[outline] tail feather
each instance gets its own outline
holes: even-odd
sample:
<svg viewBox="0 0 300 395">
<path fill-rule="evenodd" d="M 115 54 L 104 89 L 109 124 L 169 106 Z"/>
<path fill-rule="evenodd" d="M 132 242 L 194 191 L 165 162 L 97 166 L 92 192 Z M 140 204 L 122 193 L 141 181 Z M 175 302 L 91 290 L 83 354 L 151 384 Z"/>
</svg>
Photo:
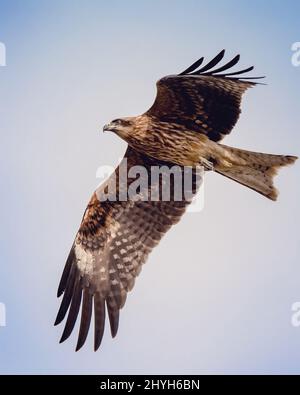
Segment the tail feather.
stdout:
<svg viewBox="0 0 300 395">
<path fill-rule="evenodd" d="M 276 201 L 278 194 L 278 192 L 273 183 L 273 179 L 279 168 L 288 165 L 293 164 L 298 158 L 294 156 L 275 155 L 253 152 L 229 147 L 219 144 L 225 154 L 221 160 L 217 160 L 214 167 L 215 171 L 245 186 L 254 190 L 270 199 Z"/>
</svg>

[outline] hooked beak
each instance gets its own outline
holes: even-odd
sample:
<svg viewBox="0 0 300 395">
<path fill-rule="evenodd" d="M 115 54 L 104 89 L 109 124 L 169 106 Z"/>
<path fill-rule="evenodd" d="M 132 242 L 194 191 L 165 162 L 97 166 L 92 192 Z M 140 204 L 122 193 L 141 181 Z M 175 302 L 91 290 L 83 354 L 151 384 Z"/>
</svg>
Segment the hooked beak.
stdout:
<svg viewBox="0 0 300 395">
<path fill-rule="evenodd" d="M 111 124 L 106 124 L 105 126 L 104 124 L 103 131 L 103 132 L 108 131 L 112 131 L 112 129 L 110 125 Z"/>
</svg>

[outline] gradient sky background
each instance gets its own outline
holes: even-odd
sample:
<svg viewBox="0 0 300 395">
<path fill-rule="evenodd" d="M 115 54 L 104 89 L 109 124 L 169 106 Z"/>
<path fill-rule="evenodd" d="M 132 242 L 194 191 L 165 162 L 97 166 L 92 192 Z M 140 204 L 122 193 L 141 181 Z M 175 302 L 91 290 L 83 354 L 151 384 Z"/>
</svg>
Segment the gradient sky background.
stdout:
<svg viewBox="0 0 300 395">
<path fill-rule="evenodd" d="M 151 255 L 122 311 L 118 337 L 112 341 L 107 329 L 100 352 L 92 352 L 92 335 L 82 351 L 75 353 L 76 335 L 62 345 L 57 344 L 63 327 L 52 327 L 59 304 L 56 291 L 63 266 L 89 197 L 97 185 L 96 170 L 100 165 L 115 165 L 125 150 L 125 143 L 113 135 L 100 133 L 103 124 L 116 117 L 144 112 L 154 100 L 156 80 L 164 75 L 180 72 L 201 56 L 212 57 L 224 47 L 229 58 L 241 52 L 241 66 L 256 65 L 255 75 L 267 75 L 267 85 L 250 90 L 243 101 L 243 114 L 235 130 L 226 140 L 226 144 L 259 151 L 300 155 L 299 105 L 300 99 L 300 69 L 291 65 L 291 44 L 300 40 L 299 22 L 300 6 L 298 1 L 142 1 L 0 1 L 0 40 L 7 46 L 7 67 L 0 67 L 1 193 L 1 238 L 0 299 L 7 307 L 7 326 L 0 329 L 0 373 L 109 373 L 113 374 L 248 373 L 300 373 L 300 329 L 291 325 L 291 305 L 300 299 L 299 201 L 300 197 L 299 165 L 283 170 L 276 181 L 281 193 L 278 203 L 274 203 L 247 189 L 215 174 L 207 175 L 205 185 L 205 209 L 199 213 L 188 213 L 179 225 L 173 228 Z"/>
</svg>

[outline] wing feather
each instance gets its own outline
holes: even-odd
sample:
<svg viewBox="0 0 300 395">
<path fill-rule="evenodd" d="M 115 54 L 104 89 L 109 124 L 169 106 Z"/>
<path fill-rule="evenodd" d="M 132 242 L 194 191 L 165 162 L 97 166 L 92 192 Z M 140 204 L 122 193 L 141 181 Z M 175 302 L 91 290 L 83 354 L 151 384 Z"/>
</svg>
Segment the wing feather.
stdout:
<svg viewBox="0 0 300 395">
<path fill-rule="evenodd" d="M 82 291 L 81 278 L 77 277 L 75 285 L 74 287 L 74 291 L 72 296 L 72 300 L 64 330 L 60 341 L 61 342 L 65 341 L 70 335 L 74 327 L 78 314 L 80 306 L 82 295 Z"/>
<path fill-rule="evenodd" d="M 202 57 L 199 59 L 190 66 L 185 70 L 181 73 L 178 75 L 182 75 L 190 73 L 197 69 L 203 62 L 204 61 L 204 57 Z"/>
<path fill-rule="evenodd" d="M 101 344 L 104 332 L 105 322 L 105 299 L 101 297 L 100 293 L 98 291 L 94 296 L 94 315 L 95 323 L 94 344 L 94 350 L 97 351 Z"/>
<path fill-rule="evenodd" d="M 68 314 L 64 330 L 61 338 L 61 342 L 67 339 L 73 330 L 81 306 L 81 320 L 76 351 L 84 345 L 89 331 L 92 312 L 92 307 L 94 303 L 94 350 L 98 349 L 103 338 L 105 317 L 105 308 L 107 311 L 112 337 L 116 336 L 118 330 L 120 310 L 124 305 L 127 294 L 133 287 L 136 278 L 149 254 L 172 225 L 178 222 L 191 200 L 178 201 L 172 200 L 173 196 L 171 191 L 171 201 L 137 200 L 137 195 L 143 196 L 151 190 L 150 177 L 145 185 L 133 198 L 126 201 L 119 200 L 119 191 L 123 188 L 122 184 L 117 191 L 117 201 L 101 201 L 101 194 L 106 190 L 112 179 L 118 179 L 119 167 L 111 178 L 96 191 L 88 205 L 79 230 L 66 263 L 66 267 L 63 272 L 58 294 L 63 296 L 55 324 L 59 324 L 64 318 Z M 162 169 L 169 168 L 171 164 L 161 163 L 140 154 L 128 147 L 122 163 L 126 160 L 128 171 L 135 165 L 143 165 L 149 175 L 153 165 L 162 165 Z M 136 179 L 127 177 L 126 184 L 130 185 Z M 199 183 L 194 182 L 192 188 L 194 194 Z M 169 180 L 174 183 L 172 176 Z M 160 176 L 159 183 L 163 182 Z M 175 187 L 172 183 L 171 189 Z"/>
<path fill-rule="evenodd" d="M 230 61 L 221 67 L 217 69 L 213 70 L 206 74 L 213 74 L 217 73 L 222 72 L 232 67 L 238 63 L 240 59 L 240 55 L 237 55 Z"/>
<path fill-rule="evenodd" d="M 229 73 L 219 74 L 218 75 L 218 76 L 222 76 L 226 77 L 234 75 L 238 75 L 243 74 L 247 72 L 252 71 L 254 68 L 254 66 L 252 66 L 242 70 Z M 218 73 L 221 71 L 219 69 Z"/>
<path fill-rule="evenodd" d="M 209 70 L 218 64 L 223 58 L 225 54 L 225 50 L 222 50 L 220 53 L 209 62 L 208 61 L 207 65 L 198 70 L 191 74 L 196 74 L 198 75 L 205 72 Z"/>
<path fill-rule="evenodd" d="M 76 349 L 77 352 L 84 344 L 86 340 L 88 333 L 90 325 L 92 313 L 93 301 L 93 297 L 89 290 L 86 287 L 83 292 L 83 300 L 82 305 L 81 320 L 79 334 Z"/>
<path fill-rule="evenodd" d="M 77 265 L 76 267 L 76 262 L 74 262 L 70 271 L 68 278 L 66 279 L 67 283 L 64 292 L 62 301 L 56 318 L 55 325 L 57 325 L 62 322 L 68 310 L 72 300 L 72 297 L 74 293 L 74 289 L 76 278 L 78 274 Z M 68 261 L 67 264 L 69 264 Z"/>
<path fill-rule="evenodd" d="M 190 130 L 204 134 L 214 141 L 220 141 L 225 135 L 229 134 L 239 118 L 241 110 L 241 101 L 243 93 L 249 88 L 254 86 L 259 83 L 251 80 L 263 78 L 265 77 L 252 77 L 244 74 L 253 70 L 253 66 L 234 72 L 228 72 L 231 68 L 237 64 L 240 59 L 240 55 L 238 55 L 224 65 L 216 69 L 212 69 L 224 58 L 225 51 L 223 50 L 214 58 L 203 67 L 197 70 L 199 61 L 198 61 L 178 75 L 172 75 L 164 77 L 157 82 L 157 95 L 154 103 L 150 109 L 145 113 L 154 124 L 158 122 L 177 124 Z"/>
<path fill-rule="evenodd" d="M 67 259 L 65 267 L 62 275 L 58 289 L 57 296 L 60 297 L 64 291 L 65 290 L 69 275 L 71 270 L 72 264 L 75 258 L 74 249 L 72 248 Z"/>
<path fill-rule="evenodd" d="M 115 298 L 114 294 L 110 293 L 110 294 L 107 299 L 106 304 L 107 302 L 107 308 L 109 319 L 111 331 L 111 336 L 114 338 L 116 335 L 118 330 L 119 322 L 119 312 L 120 304 L 118 304 Z"/>
</svg>

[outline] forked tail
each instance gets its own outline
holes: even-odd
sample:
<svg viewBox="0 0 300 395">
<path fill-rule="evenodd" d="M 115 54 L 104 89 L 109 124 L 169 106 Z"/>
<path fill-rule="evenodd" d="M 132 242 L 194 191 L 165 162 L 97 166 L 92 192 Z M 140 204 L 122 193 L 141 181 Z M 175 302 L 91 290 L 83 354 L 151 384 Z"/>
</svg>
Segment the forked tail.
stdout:
<svg viewBox="0 0 300 395">
<path fill-rule="evenodd" d="M 217 158 L 214 167 L 215 171 L 237 182 L 254 190 L 272 200 L 277 200 L 278 192 L 274 186 L 273 179 L 280 167 L 292 164 L 298 159 L 296 156 L 275 155 L 248 151 L 230 147 L 218 143 L 222 153 L 222 158 Z"/>
</svg>

